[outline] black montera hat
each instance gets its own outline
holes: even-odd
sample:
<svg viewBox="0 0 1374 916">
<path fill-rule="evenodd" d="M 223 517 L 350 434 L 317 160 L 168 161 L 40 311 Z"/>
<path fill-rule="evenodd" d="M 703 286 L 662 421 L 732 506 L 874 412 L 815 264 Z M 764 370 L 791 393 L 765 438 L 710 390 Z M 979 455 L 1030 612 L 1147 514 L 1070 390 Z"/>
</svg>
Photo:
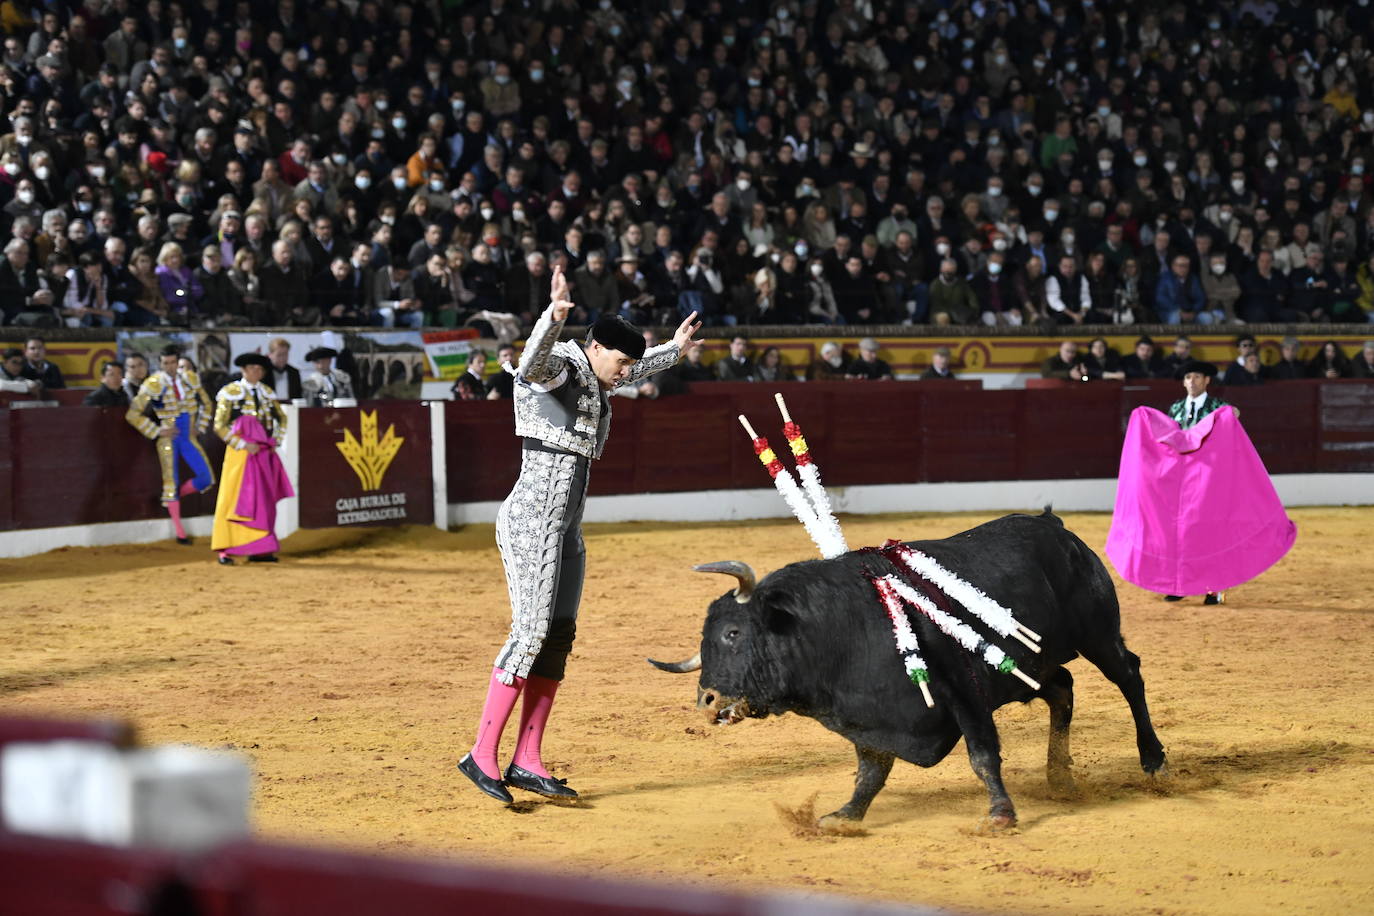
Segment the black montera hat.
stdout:
<svg viewBox="0 0 1374 916">
<path fill-rule="evenodd" d="M 1210 378 L 1217 376 L 1217 369 L 1215 365 L 1209 362 L 1195 360 L 1191 360 L 1181 365 L 1176 375 L 1180 379 L 1191 373 L 1200 373 Z"/>
<path fill-rule="evenodd" d="M 608 349 L 618 350 L 637 360 L 643 357 L 646 345 L 642 333 L 626 320 L 616 315 L 600 317 L 591 328 L 590 338 Z"/>
<path fill-rule="evenodd" d="M 318 347 L 309 351 L 305 357 L 306 361 L 313 362 L 319 359 L 328 358 L 332 359 L 338 357 L 338 352 L 334 349 L 327 347 Z"/>
<path fill-rule="evenodd" d="M 235 358 L 234 363 L 237 367 L 244 368 L 250 365 L 256 365 L 260 366 L 266 370 L 270 370 L 272 366 L 271 362 L 267 357 L 257 353 L 244 353 Z"/>
</svg>

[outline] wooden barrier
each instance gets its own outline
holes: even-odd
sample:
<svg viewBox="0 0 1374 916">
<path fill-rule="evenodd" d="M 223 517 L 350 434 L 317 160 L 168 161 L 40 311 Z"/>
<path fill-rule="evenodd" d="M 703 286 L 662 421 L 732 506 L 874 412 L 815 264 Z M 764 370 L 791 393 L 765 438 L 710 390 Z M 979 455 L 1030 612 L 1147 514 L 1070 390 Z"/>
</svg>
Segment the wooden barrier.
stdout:
<svg viewBox="0 0 1374 916">
<path fill-rule="evenodd" d="M 591 479 L 593 494 L 661 493 L 762 487 L 767 483 L 734 417 L 744 412 L 776 446 L 783 441 L 773 394 L 781 389 L 824 468 L 828 485 L 1115 477 L 1129 411 L 1142 404 L 1164 409 L 1182 393 L 1175 381 L 1047 383 L 1022 390 L 983 390 L 969 383 L 847 382 L 763 384 L 703 382 L 684 395 L 648 401 L 613 398 L 613 436 Z M 0 410 L 0 531 L 161 518 L 160 474 L 153 444 L 127 425 L 122 409 L 85 408 Z M 338 525 L 339 499 L 351 492 L 387 494 L 406 491 L 407 523 L 432 522 L 428 407 L 410 402 L 380 402 L 337 411 L 308 411 L 300 458 L 303 496 L 302 525 Z M 1216 391 L 1240 409 L 1243 424 L 1271 473 L 1374 472 L 1374 380 L 1306 380 Z M 446 466 L 449 503 L 503 500 L 518 474 L 520 455 L 509 401 L 466 401 L 445 403 Z M 381 437 L 392 424 L 407 446 L 377 491 L 368 490 L 337 448 L 346 427 L 360 437 L 362 412 L 378 415 Z M 187 517 L 213 513 L 216 492 L 186 497 L 182 511 Z M 216 474 L 222 465 L 223 446 L 213 434 L 201 440 Z M 367 511 L 375 500 L 359 499 L 358 511 Z"/>
<path fill-rule="evenodd" d="M 613 399 L 612 437 L 592 477 L 592 494 L 648 493 L 760 487 L 767 483 L 734 417 L 743 412 L 774 445 L 783 442 L 772 394 L 781 390 L 823 467 L 827 484 L 835 486 L 983 480 L 1115 478 L 1129 412 L 1141 404 L 1163 410 L 1182 395 L 1179 383 L 1169 380 L 1069 382 L 1043 380 L 1024 390 L 979 390 L 976 385 L 915 383 L 706 383 L 694 385 L 686 396 L 649 401 Z M 1242 421 L 1271 473 L 1374 471 L 1374 380 L 1304 381 L 1215 390 L 1241 410 Z M 503 500 L 518 474 L 519 447 L 508 402 L 450 402 L 445 409 L 450 503 Z"/>
</svg>

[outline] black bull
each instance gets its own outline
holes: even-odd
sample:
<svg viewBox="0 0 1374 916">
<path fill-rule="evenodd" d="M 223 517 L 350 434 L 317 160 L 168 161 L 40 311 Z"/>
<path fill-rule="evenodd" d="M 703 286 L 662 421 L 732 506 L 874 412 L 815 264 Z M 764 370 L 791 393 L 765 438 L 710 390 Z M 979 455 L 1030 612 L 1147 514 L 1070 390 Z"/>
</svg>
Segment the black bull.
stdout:
<svg viewBox="0 0 1374 916">
<path fill-rule="evenodd" d="M 1018 621 L 1041 636 L 1041 654 L 987 632 L 1042 688 L 1038 693 L 1015 677 L 996 672 L 944 635 L 919 611 L 908 612 L 929 669 L 935 708 L 928 708 L 904 669 L 889 620 L 867 576 L 903 571 L 876 551 L 855 551 L 832 559 L 799 562 L 774 571 L 755 586 L 751 569 L 740 563 L 708 564 L 698 570 L 735 575 L 741 585 L 711 604 L 702 635 L 698 705 L 718 724 L 790 712 L 812 718 L 854 743 L 859 763 L 853 797 L 829 818 L 861 820 L 898 758 L 926 768 L 939 763 L 964 737 L 972 766 L 990 792 L 990 824 L 1000 828 L 1015 824 L 1015 810 L 1002 782 L 1000 744 L 992 713 L 1005 703 L 1043 698 L 1051 709 L 1047 774 L 1052 788 L 1071 789 L 1069 731 L 1073 710 L 1073 678 L 1063 665 L 1081 654 L 1121 690 L 1133 715 L 1142 768 L 1153 775 L 1165 766 L 1165 752 L 1151 725 L 1138 657 L 1126 648 L 1120 632 L 1119 608 L 1112 580 L 1097 556 L 1047 510 L 1041 516 L 1011 515 L 944 539 L 909 543 L 1013 612 Z M 695 670 L 697 659 L 673 665 L 653 663 L 669 671 Z"/>
</svg>

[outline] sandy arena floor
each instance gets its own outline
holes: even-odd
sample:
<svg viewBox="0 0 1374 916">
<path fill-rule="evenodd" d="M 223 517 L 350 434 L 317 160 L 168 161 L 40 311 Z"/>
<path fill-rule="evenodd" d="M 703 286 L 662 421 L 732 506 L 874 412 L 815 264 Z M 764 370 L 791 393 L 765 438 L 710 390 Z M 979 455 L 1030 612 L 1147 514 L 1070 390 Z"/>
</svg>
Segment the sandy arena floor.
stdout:
<svg viewBox="0 0 1374 916">
<path fill-rule="evenodd" d="M 695 677 L 657 673 L 643 657 L 681 658 L 695 650 L 706 605 L 728 581 L 689 572 L 692 562 L 741 558 L 763 572 L 816 554 L 800 527 L 791 521 L 708 526 L 604 525 L 588 529 L 589 571 L 578 645 L 546 744 L 545 761 L 585 794 L 581 808 L 526 801 L 511 812 L 479 795 L 453 767 L 468 744 L 509 613 L 492 530 L 377 532 L 345 543 L 338 534 L 298 534 L 279 567 L 215 567 L 207 550 L 166 545 L 64 551 L 0 563 L 0 707 L 8 711 L 120 715 L 137 723 L 145 740 L 237 748 L 253 757 L 259 773 L 256 819 L 264 835 L 390 852 L 483 858 L 492 847 L 586 872 L 661 877 L 719 887 L 805 889 L 995 913 L 1374 913 L 1374 818 L 1363 800 L 1374 795 L 1374 690 L 1370 680 L 1374 625 L 1374 512 L 1346 510 L 1298 510 L 1299 543 L 1281 564 L 1213 609 L 1194 599 L 1172 606 L 1119 582 L 1126 642 L 1141 656 L 1154 720 L 1169 753 L 1173 779 L 1161 789 L 1140 773 L 1125 700 L 1090 664 L 1073 662 L 1078 692 L 1073 744 L 1079 798 L 1052 798 L 1044 779 L 1048 709 L 1040 702 L 999 711 L 1007 784 L 1022 819 L 1017 833 L 990 837 L 974 832 L 987 800 L 961 746 L 933 770 L 898 763 L 858 837 L 797 836 L 776 806 L 831 811 L 849 797 L 854 766 L 851 745 L 811 721 L 792 716 L 714 729 L 694 710 Z M 850 544 L 948 535 L 989 517 L 970 515 L 846 519 Z M 1105 543 L 1107 515 L 1069 515 L 1067 524 L 1095 548 Z"/>
</svg>

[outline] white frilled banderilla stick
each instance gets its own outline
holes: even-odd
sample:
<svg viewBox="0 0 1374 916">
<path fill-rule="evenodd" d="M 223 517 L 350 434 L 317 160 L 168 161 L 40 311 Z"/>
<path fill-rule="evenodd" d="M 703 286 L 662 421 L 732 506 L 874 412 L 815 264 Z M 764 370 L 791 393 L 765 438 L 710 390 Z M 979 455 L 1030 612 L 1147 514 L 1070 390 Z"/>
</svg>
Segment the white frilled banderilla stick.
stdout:
<svg viewBox="0 0 1374 916">
<path fill-rule="evenodd" d="M 819 522 L 829 533 L 832 547 L 837 550 L 836 556 L 849 550 L 833 510 L 829 497 L 822 484 L 818 467 L 810 453 L 809 448 L 798 424 L 793 421 L 781 393 L 775 393 L 775 400 L 784 421 L 784 434 L 794 455 L 803 489 Z"/>
<path fill-rule="evenodd" d="M 1016 621 L 1010 610 L 1001 605 L 976 587 L 940 565 L 931 557 L 903 545 L 895 545 L 892 550 L 904 565 L 914 573 L 927 580 L 942 592 L 966 608 L 998 634 L 1016 639 L 1036 653 L 1040 652 L 1040 636 Z"/>
<path fill-rule="evenodd" d="M 828 558 L 840 555 L 848 551 L 841 540 L 837 550 L 830 532 L 813 510 L 790 473 L 783 465 L 769 445 L 767 439 L 757 434 L 745 416 L 741 414 L 738 418 L 751 440 L 755 453 L 771 477 L 779 493 L 820 549 L 823 556 Z"/>
<path fill-rule="evenodd" d="M 1014 675 L 1036 691 L 1041 690 L 1041 685 L 1018 668 L 1015 661 L 1004 653 L 1001 649 L 985 641 L 968 625 L 938 608 L 925 596 L 895 576 L 890 576 L 886 579 L 890 587 L 904 600 L 916 608 L 934 623 L 940 630 L 960 644 L 964 649 L 972 654 L 981 656 L 987 664 L 1000 672 Z"/>
</svg>

